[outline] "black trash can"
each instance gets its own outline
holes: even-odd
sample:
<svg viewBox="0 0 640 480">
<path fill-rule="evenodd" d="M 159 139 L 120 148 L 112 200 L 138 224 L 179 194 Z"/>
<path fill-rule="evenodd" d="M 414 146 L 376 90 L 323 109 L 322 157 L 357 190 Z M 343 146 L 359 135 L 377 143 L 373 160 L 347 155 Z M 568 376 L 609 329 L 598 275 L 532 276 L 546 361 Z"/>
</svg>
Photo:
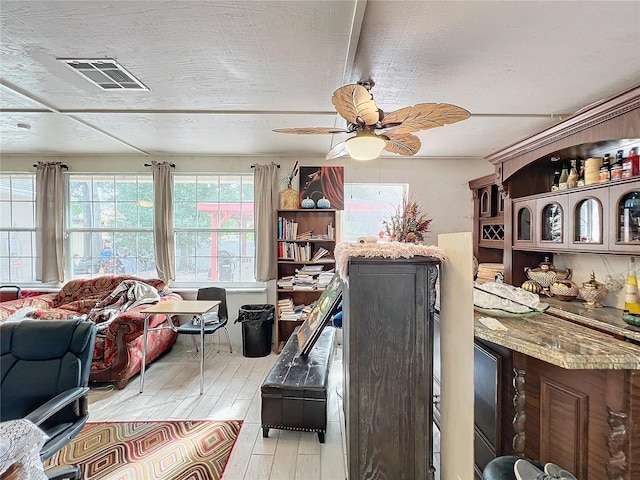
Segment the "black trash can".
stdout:
<svg viewBox="0 0 640 480">
<path fill-rule="evenodd" d="M 250 304 L 240 306 L 238 318 L 236 322 L 242 322 L 242 336 L 243 356 L 248 357 L 263 357 L 269 355 L 271 351 L 272 329 L 274 320 L 275 306 L 268 304 Z"/>
</svg>

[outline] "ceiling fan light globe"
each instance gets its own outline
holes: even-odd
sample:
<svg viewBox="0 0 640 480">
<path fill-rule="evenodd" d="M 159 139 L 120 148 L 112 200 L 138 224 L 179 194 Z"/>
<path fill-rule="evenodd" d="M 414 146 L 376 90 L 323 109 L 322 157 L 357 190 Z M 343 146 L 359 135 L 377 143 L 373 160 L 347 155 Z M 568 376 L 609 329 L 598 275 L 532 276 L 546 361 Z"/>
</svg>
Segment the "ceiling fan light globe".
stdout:
<svg viewBox="0 0 640 480">
<path fill-rule="evenodd" d="M 352 159 L 366 161 L 378 158 L 386 143 L 385 139 L 370 133 L 362 132 L 357 134 L 357 135 L 346 140 L 345 145 L 348 152 Z"/>
</svg>

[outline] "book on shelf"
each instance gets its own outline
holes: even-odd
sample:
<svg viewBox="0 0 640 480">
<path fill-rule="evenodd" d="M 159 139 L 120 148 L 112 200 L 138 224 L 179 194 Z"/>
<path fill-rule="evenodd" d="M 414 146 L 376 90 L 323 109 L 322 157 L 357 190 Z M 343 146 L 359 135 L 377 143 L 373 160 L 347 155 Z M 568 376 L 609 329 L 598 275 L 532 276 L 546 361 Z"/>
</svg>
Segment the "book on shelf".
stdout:
<svg viewBox="0 0 640 480">
<path fill-rule="evenodd" d="M 323 289 L 330 283 L 333 278 L 334 274 L 334 270 L 329 271 L 321 272 L 318 277 L 317 282 L 317 287 Z"/>
<path fill-rule="evenodd" d="M 335 229 L 332 224 L 333 223 L 329 223 L 327 227 L 327 238 L 331 240 L 335 239 L 334 238 L 335 233 Z"/>
<path fill-rule="evenodd" d="M 296 269 L 296 273 L 305 274 L 318 274 L 322 272 L 323 270 L 323 265 L 304 265 L 304 266 L 298 269 Z"/>
<path fill-rule="evenodd" d="M 319 247 L 310 259 L 310 261 L 317 261 L 321 258 L 327 256 L 329 253 L 329 251 L 323 247 Z"/>
<path fill-rule="evenodd" d="M 278 246 L 279 252 L 278 256 L 282 259 L 288 260 L 301 261 L 309 261 L 311 257 L 311 244 L 307 242 L 306 244 L 301 244 L 286 242 L 280 242 Z"/>
<path fill-rule="evenodd" d="M 288 298 L 284 299 L 278 300 L 278 317 L 280 321 L 295 321 L 304 320 L 317 301 L 315 301 L 308 305 L 304 304 L 294 305 L 293 298 Z"/>
<path fill-rule="evenodd" d="M 313 235 L 311 230 L 309 230 L 304 232 L 303 232 L 296 235 L 295 239 L 298 240 L 309 240 L 313 238 Z"/>
<path fill-rule="evenodd" d="M 292 288 L 292 287 L 294 283 L 294 277 L 292 276 L 288 276 L 286 277 L 282 277 L 277 280 L 277 284 L 278 288 L 285 289 Z"/>
<path fill-rule="evenodd" d="M 283 240 L 293 240 L 297 238 L 298 223 L 284 217 L 278 217 L 278 239 Z"/>
</svg>

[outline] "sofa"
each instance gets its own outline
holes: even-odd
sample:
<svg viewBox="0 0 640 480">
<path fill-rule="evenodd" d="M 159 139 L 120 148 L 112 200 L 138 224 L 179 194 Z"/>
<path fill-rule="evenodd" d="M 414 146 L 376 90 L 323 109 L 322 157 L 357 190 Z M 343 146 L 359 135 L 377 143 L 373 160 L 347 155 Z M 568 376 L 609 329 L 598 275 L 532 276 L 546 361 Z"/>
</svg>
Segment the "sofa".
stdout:
<svg viewBox="0 0 640 480">
<path fill-rule="evenodd" d="M 157 289 L 159 301 L 182 300 L 181 296 L 170 290 L 164 281 L 157 279 L 143 279 L 127 275 L 122 276 L 102 276 L 90 279 L 76 279 L 65 284 L 58 293 L 46 293 L 0 303 L 0 322 L 19 320 L 20 318 L 59 319 L 83 317 L 98 322 L 98 333 L 91 367 L 90 382 L 113 382 L 118 389 L 124 389 L 130 378 L 139 372 L 141 368 L 144 322 L 144 316 L 142 312 L 149 304 L 139 304 L 121 312 L 107 316 L 99 315 L 100 305 L 106 303 L 123 282 L 141 282 Z M 173 346 L 178 334 L 169 328 L 149 332 L 146 361 L 147 365 Z M 164 315 L 155 315 L 150 318 L 149 327 L 156 327 L 166 320 Z"/>
</svg>

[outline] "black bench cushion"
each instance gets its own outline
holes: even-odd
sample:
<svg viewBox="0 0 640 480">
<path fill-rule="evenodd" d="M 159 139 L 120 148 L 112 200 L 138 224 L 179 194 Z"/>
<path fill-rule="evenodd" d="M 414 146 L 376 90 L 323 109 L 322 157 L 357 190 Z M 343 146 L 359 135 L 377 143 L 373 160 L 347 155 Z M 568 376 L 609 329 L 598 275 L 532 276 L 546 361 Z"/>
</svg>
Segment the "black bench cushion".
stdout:
<svg viewBox="0 0 640 480">
<path fill-rule="evenodd" d="M 278 359 L 261 386 L 262 394 L 275 395 L 287 397 L 326 399 L 329 368 L 335 346 L 335 327 L 325 327 L 321 335 L 308 356 L 302 356 L 298 355 L 297 328 L 286 343 Z"/>
</svg>

